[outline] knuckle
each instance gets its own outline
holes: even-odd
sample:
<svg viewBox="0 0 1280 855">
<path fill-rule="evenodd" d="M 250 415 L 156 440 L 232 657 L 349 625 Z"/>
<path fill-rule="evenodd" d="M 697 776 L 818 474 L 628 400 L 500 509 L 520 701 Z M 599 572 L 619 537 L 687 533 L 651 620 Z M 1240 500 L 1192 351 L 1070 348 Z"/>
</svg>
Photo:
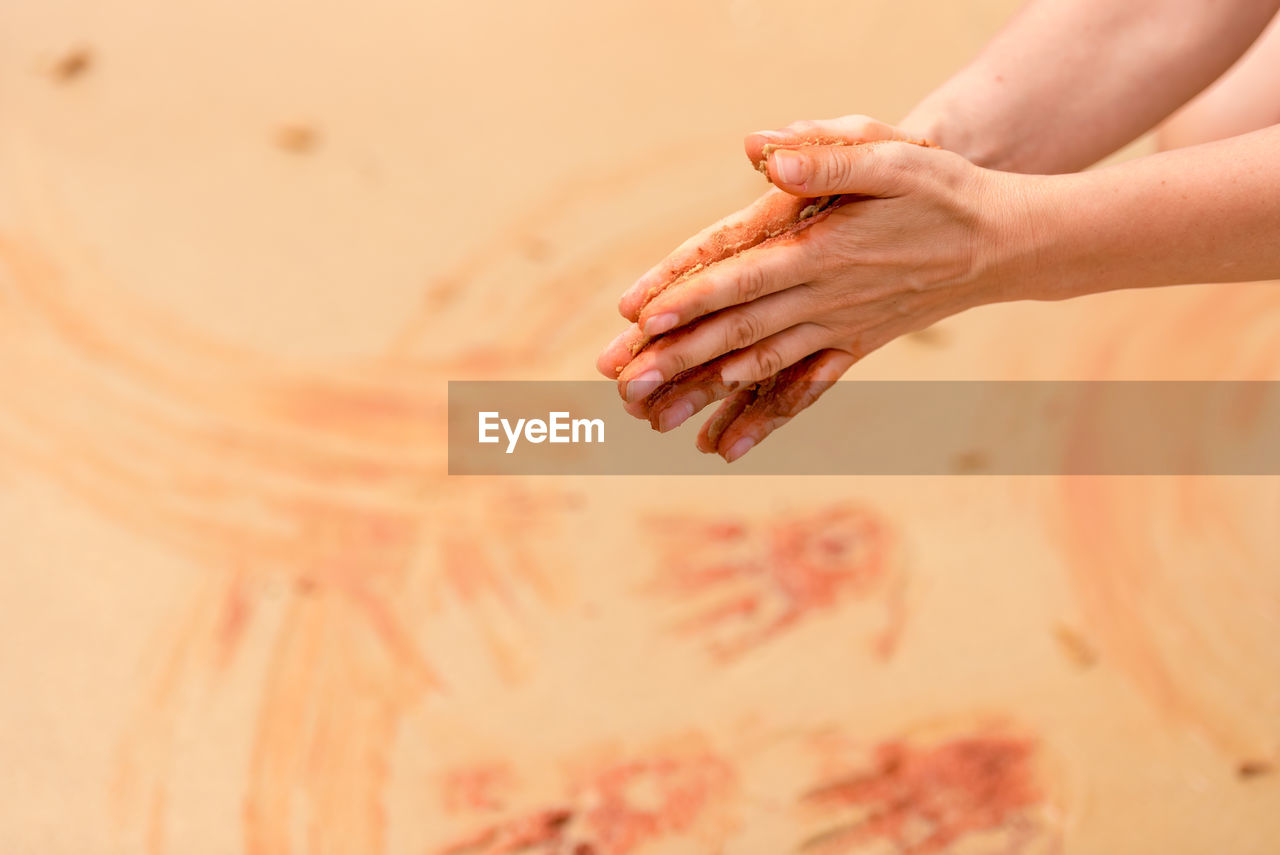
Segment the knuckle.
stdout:
<svg viewBox="0 0 1280 855">
<path fill-rule="evenodd" d="M 832 249 L 829 245 L 829 237 L 821 238 L 810 229 L 804 239 L 796 243 L 796 252 L 797 267 L 795 271 L 797 278 L 801 280 L 799 284 L 809 285 L 824 274 L 834 262 L 832 255 Z"/>
<path fill-rule="evenodd" d="M 852 357 L 855 361 L 860 361 L 870 352 L 866 347 L 863 335 L 855 335 L 850 337 L 842 349 Z"/>
<path fill-rule="evenodd" d="M 880 123 L 868 116 L 863 114 L 854 114 L 846 117 L 846 121 L 850 132 L 855 138 L 865 138 L 870 130 L 876 127 Z"/>
<path fill-rule="evenodd" d="M 843 325 L 832 321 L 823 319 L 806 322 L 807 332 L 812 340 L 821 343 L 824 347 L 831 346 L 840 342 L 844 336 L 843 331 Z"/>
<path fill-rule="evenodd" d="M 875 153 L 877 164 L 883 169 L 891 173 L 900 174 L 910 171 L 914 158 L 913 146 L 906 143 L 890 143 L 878 147 Z"/>
<path fill-rule="evenodd" d="M 764 270 L 759 264 L 745 264 L 739 272 L 737 278 L 737 292 L 738 302 L 751 302 L 766 294 L 767 282 Z"/>
<path fill-rule="evenodd" d="M 830 156 L 822 160 L 822 175 L 825 187 L 834 189 L 846 186 L 852 177 L 852 168 L 850 159 L 846 156 L 846 152 L 837 149 L 832 151 Z"/>
<path fill-rule="evenodd" d="M 762 325 L 753 313 L 745 311 L 737 311 L 728 320 L 726 350 L 732 350 L 744 347 L 760 339 L 763 331 Z"/>
<path fill-rule="evenodd" d="M 674 378 L 682 374 L 690 368 L 691 364 L 689 359 L 683 350 L 676 350 L 667 354 L 662 362 L 665 365 L 662 371 L 663 377 L 670 378 Z"/>
<path fill-rule="evenodd" d="M 786 365 L 783 355 L 777 347 L 770 345 L 761 345 L 755 348 L 754 354 L 757 376 L 761 378 L 768 378 L 780 372 Z"/>
<path fill-rule="evenodd" d="M 656 346 L 655 363 L 664 378 L 672 378 L 691 367 L 691 362 L 686 348 L 680 346 L 678 342 L 661 342 Z"/>
</svg>

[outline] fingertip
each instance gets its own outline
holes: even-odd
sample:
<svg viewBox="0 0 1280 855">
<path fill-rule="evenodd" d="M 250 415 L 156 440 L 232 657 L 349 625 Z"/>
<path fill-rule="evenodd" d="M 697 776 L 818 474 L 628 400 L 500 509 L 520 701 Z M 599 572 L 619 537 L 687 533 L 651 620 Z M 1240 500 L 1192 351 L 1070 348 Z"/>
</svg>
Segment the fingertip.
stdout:
<svg viewBox="0 0 1280 855">
<path fill-rule="evenodd" d="M 680 400 L 670 404 L 657 414 L 657 431 L 664 433 L 668 432 L 678 427 L 695 414 L 694 402 L 687 400 Z"/>
<path fill-rule="evenodd" d="M 788 137 L 782 132 L 770 130 L 762 130 L 747 134 L 744 138 L 744 148 L 747 158 L 757 170 L 765 159 L 764 148 L 770 144 L 778 144 Z"/>
<path fill-rule="evenodd" d="M 726 463 L 732 463 L 746 455 L 755 445 L 756 441 L 751 436 L 742 436 L 732 442 L 722 455 Z"/>
<path fill-rule="evenodd" d="M 601 351 L 597 357 L 595 364 L 596 369 L 600 374 L 609 379 L 615 379 L 622 368 L 617 363 L 612 353 L 612 349 L 613 345 L 611 344 Z"/>
<path fill-rule="evenodd" d="M 635 418 L 643 420 L 648 420 L 649 409 L 645 400 L 631 402 L 625 402 L 623 406 L 624 411 Z"/>
<path fill-rule="evenodd" d="M 618 307 L 620 314 L 629 321 L 636 322 L 642 309 L 648 300 L 649 294 L 659 282 L 663 274 L 664 267 L 660 265 L 651 268 L 641 275 L 619 298 Z"/>
<path fill-rule="evenodd" d="M 716 454 L 717 441 L 723 428 L 724 413 L 731 403 L 732 397 L 720 405 L 710 418 L 704 421 L 700 428 L 695 441 L 696 448 L 703 454 Z"/>
<path fill-rule="evenodd" d="M 626 365 L 630 363 L 634 357 L 637 345 L 642 341 L 643 337 L 638 327 L 631 325 L 621 333 L 602 350 L 597 359 L 596 364 L 597 370 L 610 380 L 617 379 Z"/>
<path fill-rule="evenodd" d="M 643 302 L 635 286 L 622 294 L 618 302 L 618 311 L 623 318 L 634 323 L 638 320 L 639 311 Z"/>
<path fill-rule="evenodd" d="M 642 403 L 663 384 L 664 380 L 660 372 L 656 369 L 648 369 L 634 374 L 624 382 L 620 381 L 624 401 L 628 403 Z"/>
</svg>

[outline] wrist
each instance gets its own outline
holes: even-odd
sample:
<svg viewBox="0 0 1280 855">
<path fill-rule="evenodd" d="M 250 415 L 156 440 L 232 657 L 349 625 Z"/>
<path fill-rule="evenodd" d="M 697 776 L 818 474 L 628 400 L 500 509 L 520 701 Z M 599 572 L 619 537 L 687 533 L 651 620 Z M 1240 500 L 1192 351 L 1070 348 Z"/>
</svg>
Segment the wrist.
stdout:
<svg viewBox="0 0 1280 855">
<path fill-rule="evenodd" d="M 988 183 L 987 192 L 980 195 L 983 218 L 986 278 L 989 283 L 986 302 L 1005 302 L 1019 300 L 1049 300 L 1062 298 L 1062 283 L 1056 280 L 1060 268 L 1049 262 L 1057 233 L 1055 225 L 1060 189 L 1053 177 L 983 170 Z"/>
<path fill-rule="evenodd" d="M 1114 289 L 1148 284 L 1146 276 L 1156 259 L 1140 262 L 1132 252 L 1127 252 L 1128 231 L 1135 222 L 1134 212 L 1096 172 L 1055 175 L 1023 175 L 998 172 L 1012 185 L 1010 211 L 1016 222 L 1008 226 L 1011 238 L 1004 243 L 1000 256 L 1002 264 L 1018 281 L 1010 287 L 1006 299 L 1063 300 Z"/>
</svg>

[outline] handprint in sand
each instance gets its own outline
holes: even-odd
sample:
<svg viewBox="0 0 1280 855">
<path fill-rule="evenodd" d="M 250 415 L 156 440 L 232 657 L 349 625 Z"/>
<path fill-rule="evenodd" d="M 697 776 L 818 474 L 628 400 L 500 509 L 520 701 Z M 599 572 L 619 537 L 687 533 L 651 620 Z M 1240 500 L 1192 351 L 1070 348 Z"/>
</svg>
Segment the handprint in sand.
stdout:
<svg viewBox="0 0 1280 855">
<path fill-rule="evenodd" d="M 904 625 L 906 581 L 891 523 L 875 510 L 855 504 L 843 503 L 763 518 L 745 516 L 661 517 L 650 520 L 649 536 L 658 546 L 658 565 L 647 591 L 665 602 L 673 631 L 702 645 L 716 660 L 734 659 L 793 630 L 805 622 L 837 612 L 847 616 L 854 642 L 882 661 L 892 655 Z"/>
</svg>

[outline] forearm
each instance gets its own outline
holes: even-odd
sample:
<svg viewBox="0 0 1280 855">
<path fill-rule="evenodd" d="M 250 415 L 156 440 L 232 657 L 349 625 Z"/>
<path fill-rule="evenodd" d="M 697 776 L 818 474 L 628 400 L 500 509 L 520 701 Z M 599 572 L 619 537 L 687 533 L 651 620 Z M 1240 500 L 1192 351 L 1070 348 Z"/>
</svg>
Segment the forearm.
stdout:
<svg viewBox="0 0 1280 855">
<path fill-rule="evenodd" d="M 1031 0 L 970 64 L 929 95 L 900 124 L 905 130 L 958 152 L 982 166 L 1015 172 L 1054 173 L 1080 170 L 1149 130 L 1222 74 L 1247 49 L 1280 7 L 1280 0 Z"/>
<path fill-rule="evenodd" d="M 1114 289 L 1208 282 L 1280 279 L 1280 129 L 1279 125 L 1230 139 L 1154 155 L 1096 171 L 1060 176 L 1026 177 L 1027 229 L 1013 245 L 1023 265 L 1008 298 L 1059 299 Z"/>
</svg>

